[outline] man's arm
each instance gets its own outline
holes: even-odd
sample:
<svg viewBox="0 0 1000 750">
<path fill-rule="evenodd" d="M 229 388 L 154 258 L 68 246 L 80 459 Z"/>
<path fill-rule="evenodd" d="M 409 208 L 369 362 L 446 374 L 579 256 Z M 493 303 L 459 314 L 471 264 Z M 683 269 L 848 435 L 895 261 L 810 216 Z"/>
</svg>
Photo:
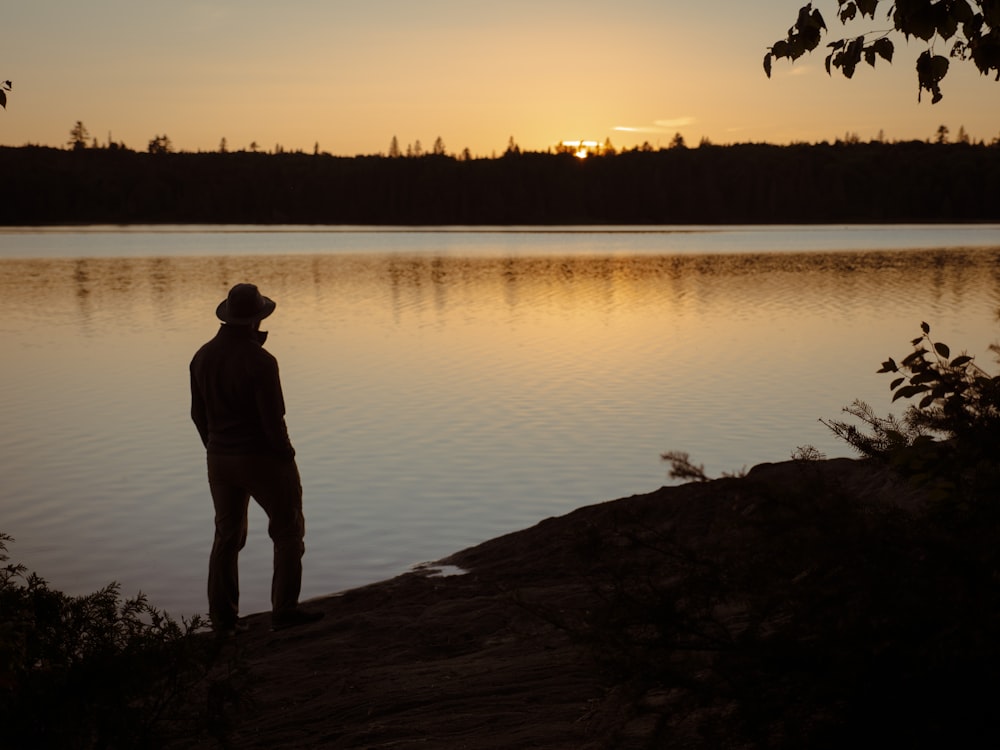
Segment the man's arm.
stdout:
<svg viewBox="0 0 1000 750">
<path fill-rule="evenodd" d="M 279 456 L 290 459 L 295 457 L 295 451 L 290 441 L 285 420 L 285 409 L 277 362 L 271 355 L 266 358 L 267 366 L 260 379 L 255 390 L 258 411 L 264 433 L 273 451 Z"/>
<path fill-rule="evenodd" d="M 207 411 L 204 399 L 198 386 L 194 373 L 193 362 L 190 371 L 191 399 L 191 417 L 198 431 L 204 446 L 207 448 L 208 444 L 208 424 Z"/>
</svg>

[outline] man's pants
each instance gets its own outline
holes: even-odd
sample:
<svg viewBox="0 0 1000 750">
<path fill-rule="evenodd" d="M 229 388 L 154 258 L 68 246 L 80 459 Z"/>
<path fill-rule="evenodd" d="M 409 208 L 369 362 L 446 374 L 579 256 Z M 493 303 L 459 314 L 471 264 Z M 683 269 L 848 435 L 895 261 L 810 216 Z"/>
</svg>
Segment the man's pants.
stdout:
<svg viewBox="0 0 1000 750">
<path fill-rule="evenodd" d="M 301 481 L 295 460 L 267 456 L 238 456 L 209 454 L 207 459 L 209 483 L 215 510 L 215 533 L 209 566 L 208 589 L 209 611 L 214 625 L 223 627 L 236 623 L 239 609 L 239 589 L 238 556 L 247 539 L 249 497 L 253 497 L 269 517 L 268 533 L 274 545 L 273 575 L 271 593 L 272 614 L 280 614 L 296 608 L 301 587 L 304 528 Z"/>
</svg>

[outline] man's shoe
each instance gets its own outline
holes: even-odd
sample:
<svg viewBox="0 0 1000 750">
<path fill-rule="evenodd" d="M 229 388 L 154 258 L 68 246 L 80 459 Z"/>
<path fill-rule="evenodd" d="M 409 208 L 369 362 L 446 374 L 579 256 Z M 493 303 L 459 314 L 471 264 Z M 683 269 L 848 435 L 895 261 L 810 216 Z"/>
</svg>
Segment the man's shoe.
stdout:
<svg viewBox="0 0 1000 750">
<path fill-rule="evenodd" d="M 272 615 L 272 622 L 271 631 L 278 631 L 293 627 L 314 623 L 320 620 L 324 617 L 324 613 L 320 611 L 297 608 L 277 615 Z"/>
</svg>

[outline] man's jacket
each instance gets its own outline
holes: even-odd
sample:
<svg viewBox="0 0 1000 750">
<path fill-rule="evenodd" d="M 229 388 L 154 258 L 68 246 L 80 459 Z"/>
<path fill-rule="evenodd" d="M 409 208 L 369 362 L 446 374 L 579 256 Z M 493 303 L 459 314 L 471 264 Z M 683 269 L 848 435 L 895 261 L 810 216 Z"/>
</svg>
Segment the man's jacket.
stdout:
<svg viewBox="0 0 1000 750">
<path fill-rule="evenodd" d="M 276 359 L 263 348 L 257 331 L 248 326 L 238 326 L 223 324 L 216 336 L 197 351 L 190 364 L 191 395 L 191 415 L 208 453 L 231 455 L 275 455 L 290 459 L 295 457 L 295 451 L 290 442 L 285 421 L 285 408 Z"/>
</svg>

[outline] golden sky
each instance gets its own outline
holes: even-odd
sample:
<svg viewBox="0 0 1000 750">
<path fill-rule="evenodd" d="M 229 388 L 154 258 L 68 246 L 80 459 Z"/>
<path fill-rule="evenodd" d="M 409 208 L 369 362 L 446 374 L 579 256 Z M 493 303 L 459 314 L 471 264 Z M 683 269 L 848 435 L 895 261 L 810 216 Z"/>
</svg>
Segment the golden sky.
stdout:
<svg viewBox="0 0 1000 750">
<path fill-rule="evenodd" d="M 766 49 L 793 24 L 801 2 L 794 0 L 574 0 L 421 0 L 221 0 L 158 2 L 143 0 L 36 0 L 8 5 L 2 16 L 3 50 L 0 78 L 14 81 L 6 111 L 0 111 L 0 145 L 65 145 L 74 122 L 81 121 L 102 146 L 110 139 L 141 151 L 155 135 L 167 135 L 177 151 L 215 151 L 224 137 L 231 151 L 257 144 L 261 150 L 320 150 L 339 155 L 386 153 L 394 135 L 402 150 L 418 141 L 428 151 L 439 136 L 450 154 L 468 148 L 475 156 L 502 153 L 511 137 L 524 150 L 544 150 L 566 139 L 610 140 L 615 147 L 666 146 L 678 131 L 691 146 L 706 138 L 714 143 L 820 141 L 856 134 L 864 141 L 882 134 L 887 140 L 932 139 L 940 124 L 988 142 L 1000 135 L 1000 83 L 982 76 L 969 64 L 954 63 L 943 84 L 944 100 L 919 104 L 914 62 L 925 44 L 898 39 L 894 64 L 860 65 L 852 81 L 825 74 L 823 49 L 794 63 L 776 62 L 770 81 L 760 65 Z M 840 36 L 835 0 L 816 0 L 834 39 Z M 852 32 L 889 28 L 880 14 L 852 27 Z"/>
</svg>

